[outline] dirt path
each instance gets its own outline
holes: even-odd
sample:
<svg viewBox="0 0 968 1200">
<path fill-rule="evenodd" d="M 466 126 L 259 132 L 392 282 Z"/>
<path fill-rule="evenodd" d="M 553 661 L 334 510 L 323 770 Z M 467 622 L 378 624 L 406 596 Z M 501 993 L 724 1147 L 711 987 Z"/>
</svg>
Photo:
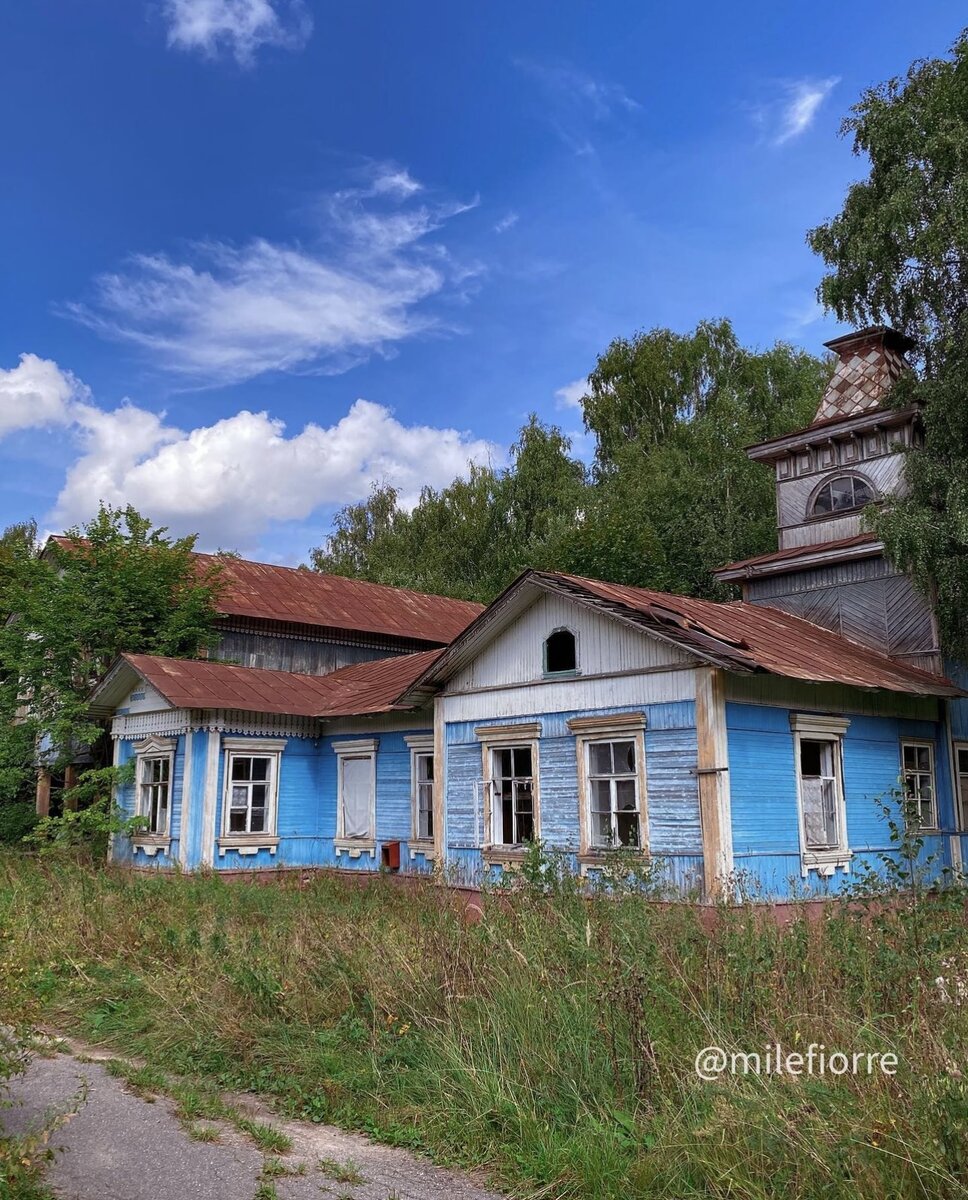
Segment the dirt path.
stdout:
<svg viewBox="0 0 968 1200">
<path fill-rule="evenodd" d="M 291 1139 L 292 1149 L 282 1154 L 265 1153 L 228 1122 L 201 1122 L 213 1128 L 219 1140 L 207 1143 L 190 1138 L 176 1116 L 174 1103 L 162 1094 L 150 1099 L 137 1094 L 96 1060 L 114 1057 L 95 1048 L 59 1041 L 60 1052 L 33 1058 L 24 1077 L 13 1082 L 10 1095 L 16 1106 L 0 1111 L 0 1121 L 10 1132 L 23 1132 L 40 1124 L 49 1109 L 68 1107 L 80 1087 L 87 1086 L 86 1103 L 51 1139 L 58 1152 L 46 1179 L 62 1200 L 246 1200 L 305 1200 L 329 1197 L 333 1200 L 500 1200 L 497 1193 L 486 1190 L 467 1175 L 438 1168 L 408 1151 L 389 1148 L 331 1127 L 279 1119 L 250 1096 L 227 1098 L 248 1117 L 276 1128 Z"/>
</svg>

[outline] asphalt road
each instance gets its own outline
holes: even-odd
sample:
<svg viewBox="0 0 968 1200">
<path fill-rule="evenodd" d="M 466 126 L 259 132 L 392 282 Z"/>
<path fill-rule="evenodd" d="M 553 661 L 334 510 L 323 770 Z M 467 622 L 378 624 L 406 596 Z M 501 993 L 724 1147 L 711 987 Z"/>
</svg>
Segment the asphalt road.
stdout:
<svg viewBox="0 0 968 1200">
<path fill-rule="evenodd" d="M 9 1092 L 15 1107 L 0 1110 L 0 1123 L 11 1132 L 22 1132 L 40 1125 L 49 1109 L 65 1110 L 85 1083 L 88 1096 L 74 1117 L 56 1131 L 50 1143 L 58 1150 L 46 1181 L 62 1200 L 249 1200 L 255 1199 L 266 1156 L 232 1126 L 216 1122 L 219 1141 L 208 1143 L 191 1139 L 175 1117 L 173 1104 L 161 1095 L 150 1101 L 136 1095 L 95 1061 L 80 1061 L 73 1053 L 61 1052 L 49 1057 L 34 1057 L 23 1077 L 14 1081 Z M 467 1175 L 442 1169 L 406 1151 L 384 1147 L 336 1128 L 278 1119 L 251 1097 L 231 1096 L 230 1100 L 254 1119 L 273 1125 L 292 1138 L 293 1148 L 279 1158 L 290 1168 L 305 1172 L 273 1179 L 279 1200 L 318 1200 L 329 1195 L 334 1200 L 500 1200 L 497 1193 L 486 1190 Z M 350 1164 L 363 1180 L 354 1184 L 341 1180 L 330 1163 Z M 85 1047 L 85 1057 L 98 1052 Z"/>
</svg>

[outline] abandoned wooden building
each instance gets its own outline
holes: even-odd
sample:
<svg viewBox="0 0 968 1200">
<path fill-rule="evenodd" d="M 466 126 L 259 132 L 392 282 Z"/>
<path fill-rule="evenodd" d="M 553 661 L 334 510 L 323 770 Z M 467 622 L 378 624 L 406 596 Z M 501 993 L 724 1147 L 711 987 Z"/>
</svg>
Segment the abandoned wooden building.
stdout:
<svg viewBox="0 0 968 1200">
<path fill-rule="evenodd" d="M 564 854 L 578 873 L 598 872 L 618 846 L 640 855 L 677 891 L 715 896 L 743 881 L 764 897 L 835 893 L 862 868 L 884 872 L 882 857 L 896 852 L 878 802 L 903 790 L 917 807 L 930 869 L 960 868 L 968 829 L 968 712 L 962 666 L 942 661 L 932 608 L 863 528 L 862 511 L 904 488 L 901 449 L 918 436 L 918 412 L 889 407 L 889 388 L 905 368 L 905 340 L 880 326 L 831 341 L 838 365 L 810 427 L 752 448 L 750 456 L 775 470 L 779 550 L 721 568 L 717 578 L 742 585 L 742 601 L 718 603 L 548 572 L 527 571 L 488 607 L 308 572 L 230 560 L 216 655 L 205 662 L 124 655 L 91 697 L 95 713 L 110 718 L 117 764 L 136 760 L 136 780 L 118 796 L 127 813 L 144 817 L 144 831 L 114 840 L 114 858 L 144 867 L 223 870 L 328 867 L 350 870 L 426 871 L 436 866 L 470 882 L 515 869 L 534 840 Z"/>
</svg>

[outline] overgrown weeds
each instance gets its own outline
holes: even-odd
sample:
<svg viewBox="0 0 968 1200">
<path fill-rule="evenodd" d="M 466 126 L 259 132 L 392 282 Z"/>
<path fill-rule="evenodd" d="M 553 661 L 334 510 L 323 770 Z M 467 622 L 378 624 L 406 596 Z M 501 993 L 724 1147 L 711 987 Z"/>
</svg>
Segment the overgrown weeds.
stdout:
<svg viewBox="0 0 968 1200">
<path fill-rule="evenodd" d="M 968 945 L 961 895 L 920 896 L 916 923 L 899 900 L 875 897 L 862 909 L 832 902 L 815 921 L 805 911 L 783 929 L 755 905 L 705 912 L 683 905 L 663 906 L 618 885 L 589 898 L 545 871 L 530 886 L 485 900 L 485 920 L 469 925 L 456 898 L 431 884 L 401 888 L 380 880 L 365 889 L 328 876 L 263 886 L 208 877 L 155 877 L 9 855 L 0 859 L 0 995 L 5 1006 L 30 1004 L 47 1021 L 146 1060 L 154 1070 L 199 1078 L 210 1090 L 256 1090 L 282 1114 L 362 1130 L 388 1143 L 429 1151 L 439 1162 L 484 1167 L 522 1192 L 543 1189 L 547 1196 L 839 1200 L 876 1196 L 955 1199 L 968 1191 L 968 1091 L 966 1072 Z M 804 1051 L 812 1043 L 838 1051 L 897 1055 L 897 1074 L 801 1076 L 743 1073 L 704 1083 L 694 1071 L 694 1057 L 706 1045 L 754 1054 L 778 1043 L 787 1051 Z M 202 1093 L 180 1101 L 186 1123 L 215 1118 Z"/>
</svg>

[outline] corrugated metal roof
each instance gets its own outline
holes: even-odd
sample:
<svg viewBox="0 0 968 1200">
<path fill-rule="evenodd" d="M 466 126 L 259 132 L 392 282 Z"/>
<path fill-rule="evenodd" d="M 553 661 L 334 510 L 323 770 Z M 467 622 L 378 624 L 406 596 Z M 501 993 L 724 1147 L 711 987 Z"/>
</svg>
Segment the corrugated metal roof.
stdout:
<svg viewBox="0 0 968 1200">
<path fill-rule="evenodd" d="M 484 609 L 480 604 L 332 575 L 301 568 L 292 568 L 200 553 L 195 556 L 201 570 L 216 564 L 220 567 L 223 587 L 217 606 L 223 615 L 285 622 L 422 641 L 437 645 L 447 644 Z M 49 539 L 63 548 L 75 548 L 77 543 L 60 535 Z"/>
<path fill-rule="evenodd" d="M 425 699 L 436 687 L 479 652 L 493 636 L 500 636 L 502 617 L 525 604 L 529 589 L 539 588 L 568 596 L 695 654 L 698 660 L 741 673 L 765 672 L 792 679 L 919 695 L 958 696 L 966 694 L 949 680 L 911 666 L 853 642 L 808 621 L 767 606 L 735 602 L 725 604 L 558 573 L 526 571 L 418 677 L 400 699 L 413 702 Z"/>
<path fill-rule="evenodd" d="M 554 587 L 615 606 L 639 618 L 643 626 L 736 670 L 763 671 L 790 678 L 921 695 L 957 696 L 965 694 L 948 679 L 920 670 L 853 642 L 808 621 L 770 607 L 739 602 L 724 604 L 554 573 L 535 573 L 536 577 Z"/>
<path fill-rule="evenodd" d="M 868 548 L 876 550 L 881 548 L 881 543 L 873 533 L 865 532 L 856 535 L 826 542 L 788 548 L 736 561 L 716 569 L 713 573 L 718 579 L 728 572 L 742 571 L 748 568 L 752 568 L 783 564 L 788 562 L 795 563 L 800 559 L 854 549 Z"/>
<path fill-rule="evenodd" d="M 434 650 L 356 664 L 320 677 L 289 672 L 251 668 L 211 661 L 183 660 L 150 655 L 122 654 L 121 658 L 176 708 L 221 709 L 319 718 L 374 714 L 391 710 L 397 697 L 434 661 L 441 651 Z"/>
</svg>

